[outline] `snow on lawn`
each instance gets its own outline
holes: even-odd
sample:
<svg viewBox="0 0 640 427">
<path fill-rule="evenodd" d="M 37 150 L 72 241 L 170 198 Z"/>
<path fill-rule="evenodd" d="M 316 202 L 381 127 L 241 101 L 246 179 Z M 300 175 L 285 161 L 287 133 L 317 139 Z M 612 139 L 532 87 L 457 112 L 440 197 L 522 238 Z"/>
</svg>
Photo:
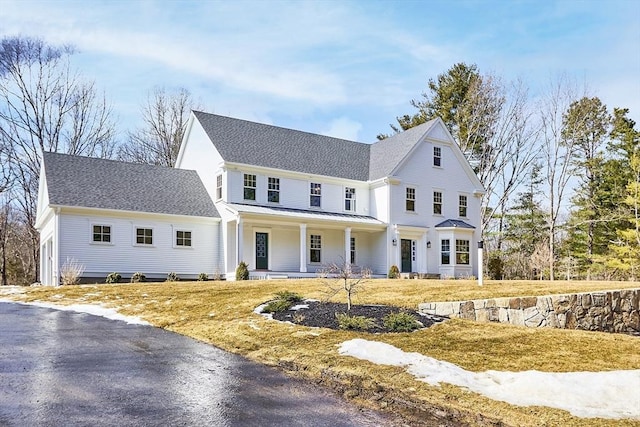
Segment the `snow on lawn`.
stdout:
<svg viewBox="0 0 640 427">
<path fill-rule="evenodd" d="M 10 302 L 47 308 L 63 311 L 70 311 L 80 313 L 84 313 L 92 315 L 104 317 L 113 320 L 123 321 L 129 324 L 144 325 L 149 325 L 151 324 L 135 316 L 127 316 L 119 313 L 114 309 L 104 307 L 100 305 L 84 304 L 60 305 L 36 301 L 32 302 L 27 302 L 5 301 Z"/>
<path fill-rule="evenodd" d="M 513 372 L 491 371 L 477 373 L 465 370 L 454 364 L 429 357 L 415 352 L 409 353 L 389 344 L 361 339 L 355 339 L 341 343 L 338 353 L 379 364 L 404 367 L 419 380 L 436 386 L 441 382 L 463 387 L 493 399 L 521 406 L 544 406 L 567 410 L 574 416 L 586 418 L 596 417 L 615 419 L 627 418 L 640 419 L 640 370 L 596 372 L 582 372 L 552 373 L 536 371 Z"/>
</svg>

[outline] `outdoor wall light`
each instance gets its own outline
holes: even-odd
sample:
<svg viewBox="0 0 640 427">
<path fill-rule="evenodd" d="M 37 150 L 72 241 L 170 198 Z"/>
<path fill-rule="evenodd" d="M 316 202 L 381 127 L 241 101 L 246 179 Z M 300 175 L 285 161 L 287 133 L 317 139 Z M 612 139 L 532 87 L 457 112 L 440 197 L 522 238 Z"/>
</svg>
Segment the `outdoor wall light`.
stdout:
<svg viewBox="0 0 640 427">
<path fill-rule="evenodd" d="M 392 241 L 393 246 L 397 246 L 397 239 L 395 238 L 393 238 Z"/>
<path fill-rule="evenodd" d="M 431 242 L 429 241 L 427 241 L 427 248 L 431 248 Z"/>
</svg>

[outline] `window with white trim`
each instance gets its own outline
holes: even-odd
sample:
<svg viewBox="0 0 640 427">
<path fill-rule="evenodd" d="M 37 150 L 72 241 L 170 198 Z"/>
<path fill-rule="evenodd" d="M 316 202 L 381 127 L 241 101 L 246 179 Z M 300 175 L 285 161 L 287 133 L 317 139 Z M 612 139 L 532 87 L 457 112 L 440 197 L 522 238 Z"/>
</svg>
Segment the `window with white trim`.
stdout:
<svg viewBox="0 0 640 427">
<path fill-rule="evenodd" d="M 321 207 L 321 184 L 319 183 L 310 183 L 310 206 L 313 207 Z"/>
<path fill-rule="evenodd" d="M 467 217 L 467 214 L 468 200 L 466 195 L 459 195 L 459 216 L 462 217 Z"/>
<path fill-rule="evenodd" d="M 448 239 L 444 239 L 442 240 L 441 241 L 441 264 L 446 265 L 450 264 L 450 240 Z"/>
<path fill-rule="evenodd" d="M 278 178 L 268 177 L 268 201 L 272 203 L 280 203 L 279 197 L 280 191 L 280 179 Z"/>
<path fill-rule="evenodd" d="M 221 174 L 216 176 L 216 200 L 221 200 L 222 198 L 222 188 L 223 178 Z"/>
<path fill-rule="evenodd" d="M 152 245 L 153 243 L 153 229 L 149 228 L 136 228 L 136 244 L 141 245 Z"/>
<path fill-rule="evenodd" d="M 111 243 L 111 226 L 107 225 L 101 225 L 97 224 L 92 226 L 92 235 L 93 233 L 92 241 L 98 243 Z"/>
<path fill-rule="evenodd" d="M 442 215 L 442 211 L 443 197 L 442 192 L 438 191 L 434 191 L 433 196 L 433 213 L 438 215 Z"/>
<path fill-rule="evenodd" d="M 456 264 L 468 265 L 470 261 L 470 245 L 469 240 L 456 240 Z"/>
<path fill-rule="evenodd" d="M 406 190 L 406 196 L 405 207 L 406 211 L 413 212 L 415 212 L 416 190 L 415 188 L 411 187 L 407 187 Z"/>
<path fill-rule="evenodd" d="M 442 159 L 441 147 L 434 146 L 433 149 L 433 165 L 438 167 L 441 166 L 441 157 Z"/>
<path fill-rule="evenodd" d="M 256 175 L 252 174 L 244 174 L 244 200 L 256 200 Z"/>
<path fill-rule="evenodd" d="M 321 240 L 321 235 L 315 235 L 311 234 L 310 237 L 310 262 L 315 263 L 321 263 L 321 251 L 322 247 Z"/>
<path fill-rule="evenodd" d="M 345 210 L 348 211 L 355 211 L 356 209 L 356 190 L 355 188 L 345 187 Z"/>
<path fill-rule="evenodd" d="M 175 242 L 176 246 L 181 247 L 191 247 L 192 245 L 192 231 L 176 230 L 176 240 Z"/>
</svg>

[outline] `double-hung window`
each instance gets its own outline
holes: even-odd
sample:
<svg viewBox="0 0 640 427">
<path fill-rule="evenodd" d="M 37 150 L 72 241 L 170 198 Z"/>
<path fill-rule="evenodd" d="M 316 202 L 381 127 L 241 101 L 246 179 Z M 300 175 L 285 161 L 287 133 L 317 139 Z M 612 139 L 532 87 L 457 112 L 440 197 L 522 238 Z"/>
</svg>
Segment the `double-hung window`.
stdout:
<svg viewBox="0 0 640 427">
<path fill-rule="evenodd" d="M 141 245 L 152 245 L 153 243 L 153 229 L 149 228 L 136 228 L 136 244 Z"/>
<path fill-rule="evenodd" d="M 321 207 L 321 184 L 319 183 L 310 183 L 310 206 L 313 207 Z"/>
<path fill-rule="evenodd" d="M 268 177 L 268 201 L 272 203 L 279 203 L 280 201 L 279 197 L 280 191 L 280 179 L 278 178 Z"/>
<path fill-rule="evenodd" d="M 244 200 L 251 200 L 256 201 L 256 175 L 252 174 L 244 174 Z"/>
<path fill-rule="evenodd" d="M 356 190 L 355 188 L 345 187 L 345 210 L 348 211 L 355 211 L 356 209 Z"/>
<path fill-rule="evenodd" d="M 444 239 L 442 240 L 441 241 L 441 264 L 446 265 L 450 264 L 450 240 L 448 239 Z"/>
<path fill-rule="evenodd" d="M 456 240 L 456 264 L 468 265 L 470 258 L 470 247 L 469 240 Z"/>
<path fill-rule="evenodd" d="M 321 240 L 321 236 L 312 234 L 310 237 L 310 262 L 315 263 L 321 263 L 321 251 L 322 247 Z"/>
<path fill-rule="evenodd" d="M 406 190 L 406 196 L 405 207 L 406 211 L 411 212 L 415 212 L 416 190 L 415 188 L 411 187 L 407 187 Z"/>
<path fill-rule="evenodd" d="M 181 247 L 191 247 L 192 245 L 192 240 L 191 231 L 176 230 L 176 246 Z"/>
<path fill-rule="evenodd" d="M 465 195 L 459 195 L 459 216 L 462 217 L 467 217 L 467 209 L 468 203 L 467 196 Z"/>
<path fill-rule="evenodd" d="M 93 225 L 92 230 L 93 228 L 93 236 L 92 241 L 98 243 L 111 243 L 111 226 L 105 225 Z"/>
<path fill-rule="evenodd" d="M 434 146 L 433 149 L 433 165 L 438 167 L 441 166 L 441 162 L 442 156 L 441 147 Z"/>
<path fill-rule="evenodd" d="M 221 174 L 216 176 L 216 200 L 221 200 L 222 198 L 222 186 L 223 178 Z"/>
<path fill-rule="evenodd" d="M 442 192 L 438 191 L 434 191 L 433 196 L 433 213 L 439 215 L 443 214 L 442 213 L 442 209 L 443 197 Z"/>
</svg>

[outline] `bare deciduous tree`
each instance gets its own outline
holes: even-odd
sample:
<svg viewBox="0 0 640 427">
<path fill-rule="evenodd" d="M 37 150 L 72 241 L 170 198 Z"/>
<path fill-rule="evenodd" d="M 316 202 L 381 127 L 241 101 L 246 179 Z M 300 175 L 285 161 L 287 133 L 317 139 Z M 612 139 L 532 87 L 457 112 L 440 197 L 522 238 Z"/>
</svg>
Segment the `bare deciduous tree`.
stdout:
<svg viewBox="0 0 640 427">
<path fill-rule="evenodd" d="M 175 164 L 191 109 L 199 109 L 192 99 L 188 90 L 181 88 L 173 92 L 169 92 L 163 88 L 156 88 L 144 107 L 142 113 L 144 126 L 134 132 L 129 133 L 129 140 L 120 148 L 118 157 L 122 160 L 138 163 L 145 163 L 173 167 Z"/>
<path fill-rule="evenodd" d="M 572 160 L 575 154 L 576 148 L 573 140 L 567 140 L 562 136 L 563 124 L 563 116 L 573 101 L 578 99 L 576 85 L 565 76 L 560 76 L 549 84 L 546 95 L 542 100 L 539 107 L 541 124 L 541 148 L 543 159 L 543 175 L 545 175 L 546 189 L 545 195 L 548 201 L 547 214 L 547 221 L 549 229 L 548 243 L 549 247 L 549 280 L 555 280 L 555 272 L 554 268 L 559 220 L 565 199 L 570 189 L 569 184 L 574 172 L 574 164 Z"/>
<path fill-rule="evenodd" d="M 502 239 L 503 227 L 502 219 L 508 202 L 526 178 L 535 158 L 537 130 L 532 123 L 532 113 L 529 106 L 527 88 L 520 80 L 505 86 L 496 76 L 484 75 L 477 85 L 473 85 L 468 94 L 469 97 L 466 128 L 470 130 L 469 134 L 482 131 L 485 139 L 484 143 L 478 145 L 476 150 L 467 154 L 471 162 L 476 166 L 477 174 L 485 189 L 482 206 L 482 233 L 486 231 L 491 221 L 498 215 L 498 250 Z"/>
<path fill-rule="evenodd" d="M 8 154 L 14 180 L 12 187 L 16 195 L 15 202 L 20 210 L 21 221 L 27 226 L 33 269 L 32 274 L 34 281 L 38 274 L 38 234 L 34 227 L 36 216 L 36 206 L 41 157 L 43 150 L 98 157 L 111 157 L 114 149 L 115 128 L 111 120 L 111 111 L 103 97 L 97 97 L 94 85 L 81 79 L 80 75 L 71 69 L 69 58 L 74 50 L 68 46 L 52 46 L 40 39 L 25 37 L 8 37 L 0 40 L 0 139 L 5 147 L 10 147 Z"/>
<path fill-rule="evenodd" d="M 371 277 L 371 271 L 368 269 L 358 269 L 347 262 L 342 263 L 333 263 L 329 264 L 323 268 L 321 275 L 324 279 L 324 283 L 326 290 L 327 300 L 344 291 L 347 299 L 347 311 L 350 311 L 352 304 L 352 299 L 355 294 L 362 289 L 362 286 L 367 279 Z"/>
</svg>

